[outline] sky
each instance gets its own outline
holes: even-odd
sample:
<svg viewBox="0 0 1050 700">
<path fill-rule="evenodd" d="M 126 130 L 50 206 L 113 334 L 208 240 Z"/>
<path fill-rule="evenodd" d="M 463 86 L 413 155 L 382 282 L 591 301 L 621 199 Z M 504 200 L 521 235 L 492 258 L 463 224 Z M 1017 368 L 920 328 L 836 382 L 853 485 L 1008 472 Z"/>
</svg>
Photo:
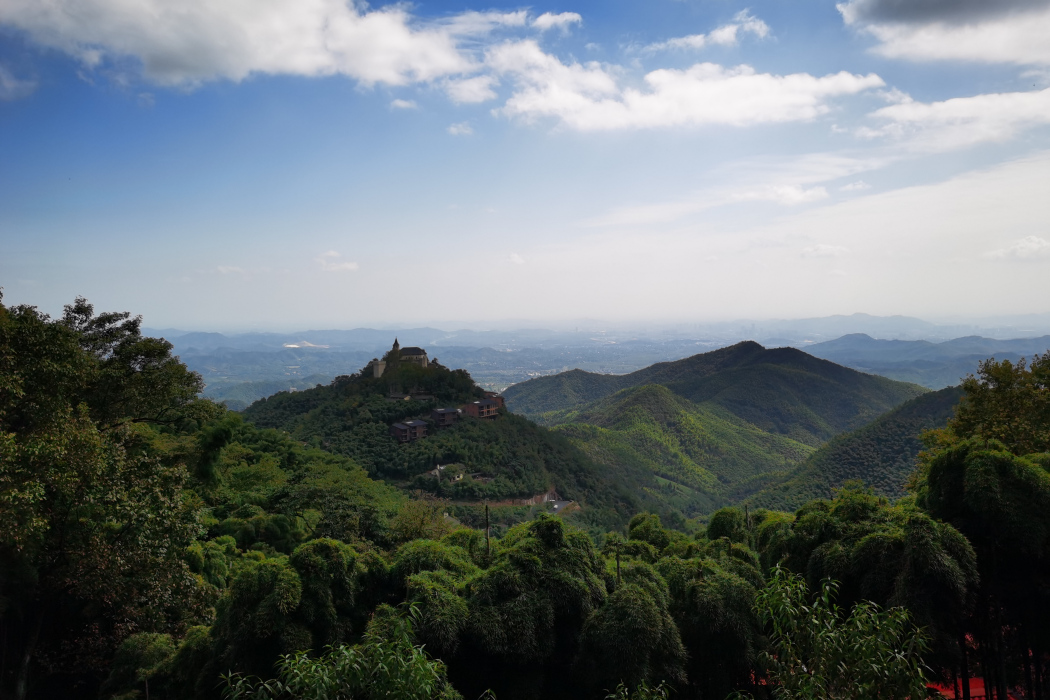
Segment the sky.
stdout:
<svg viewBox="0 0 1050 700">
<path fill-rule="evenodd" d="M 4 305 L 28 303 L 54 314 L 80 294 L 102 309 L 142 313 L 148 326 L 228 330 L 280 330 L 414 324 L 551 323 L 583 318 L 672 323 L 745 318 L 795 318 L 861 312 L 931 318 L 1050 313 L 1050 0 L 763 0 L 571 0 L 530 5 L 427 2 L 392 4 L 313 0 L 4 0 L 0 2 L 0 280 Z"/>
</svg>

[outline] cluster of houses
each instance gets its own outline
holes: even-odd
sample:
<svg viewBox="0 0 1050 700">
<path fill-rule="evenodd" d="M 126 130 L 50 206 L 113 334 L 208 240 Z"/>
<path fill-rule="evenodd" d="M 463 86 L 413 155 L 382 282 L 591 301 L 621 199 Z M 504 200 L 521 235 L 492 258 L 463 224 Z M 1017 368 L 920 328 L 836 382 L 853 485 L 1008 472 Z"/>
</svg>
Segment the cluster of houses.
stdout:
<svg viewBox="0 0 1050 700">
<path fill-rule="evenodd" d="M 430 419 L 438 429 L 450 427 L 464 415 L 482 419 L 497 417 L 499 409 L 505 406 L 503 397 L 493 392 L 486 392 L 486 398 L 463 405 L 458 408 L 439 408 L 431 410 Z M 395 423 L 390 428 L 390 435 L 402 443 L 411 442 L 426 437 L 428 425 L 425 421 L 419 419 Z"/>
<path fill-rule="evenodd" d="M 438 429 L 451 426 L 463 415 L 479 418 L 496 418 L 499 410 L 505 407 L 504 398 L 494 392 L 485 392 L 485 398 L 463 405 L 458 408 L 438 408 L 431 411 L 430 419 Z M 381 378 L 391 363 L 411 363 L 425 368 L 433 364 L 437 364 L 437 359 L 430 360 L 425 349 L 418 347 L 401 347 L 396 337 L 391 350 L 382 361 L 375 357 L 369 364 L 374 378 Z M 400 442 L 406 443 L 427 437 L 428 424 L 424 421 L 419 419 L 395 423 L 389 429 L 390 435 Z M 436 399 L 433 395 L 418 392 L 408 393 L 391 392 L 386 398 L 391 401 L 408 400 L 428 401 Z"/>
</svg>

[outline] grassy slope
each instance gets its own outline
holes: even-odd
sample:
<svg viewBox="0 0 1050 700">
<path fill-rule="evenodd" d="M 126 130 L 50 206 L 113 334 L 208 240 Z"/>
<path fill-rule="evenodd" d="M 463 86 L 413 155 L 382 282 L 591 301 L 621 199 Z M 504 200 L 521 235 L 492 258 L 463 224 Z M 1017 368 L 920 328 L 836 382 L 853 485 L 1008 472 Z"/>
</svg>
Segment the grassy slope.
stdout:
<svg viewBox="0 0 1050 700">
<path fill-rule="evenodd" d="M 724 495 L 731 486 L 763 473 L 786 471 L 807 457 L 813 448 L 785 437 L 763 431 L 717 407 L 697 405 L 659 385 L 646 385 L 625 390 L 595 402 L 579 411 L 562 413 L 561 419 L 569 421 L 558 428 L 595 461 L 615 473 L 641 482 L 640 474 L 650 473 L 656 476 L 655 484 L 645 486 L 644 499 L 662 501 L 690 515 L 712 511 L 725 502 Z"/>
<path fill-rule="evenodd" d="M 676 394 L 711 409 L 722 409 L 767 432 L 779 434 L 816 447 L 837 434 L 860 427 L 886 411 L 926 391 L 921 387 L 861 373 L 791 348 L 766 349 L 751 341 L 673 362 L 660 363 L 631 374 L 619 376 L 595 375 L 578 370 L 550 377 L 537 378 L 508 389 L 505 393 L 509 409 L 529 416 L 544 424 L 553 425 L 566 420 L 567 411 L 579 410 L 583 404 L 609 396 L 622 389 L 649 384 L 663 385 Z"/>
<path fill-rule="evenodd" d="M 904 494 L 903 485 L 915 467 L 915 461 L 921 446 L 919 436 L 924 430 L 944 426 L 963 393 L 957 386 L 926 394 L 907 402 L 862 428 L 836 437 L 817 451 L 782 480 L 766 484 L 763 489 L 746 500 L 751 506 L 790 510 L 794 510 L 810 499 L 830 497 L 833 489 L 852 479 L 859 479 L 872 486 L 879 495 L 898 497 Z"/>
</svg>

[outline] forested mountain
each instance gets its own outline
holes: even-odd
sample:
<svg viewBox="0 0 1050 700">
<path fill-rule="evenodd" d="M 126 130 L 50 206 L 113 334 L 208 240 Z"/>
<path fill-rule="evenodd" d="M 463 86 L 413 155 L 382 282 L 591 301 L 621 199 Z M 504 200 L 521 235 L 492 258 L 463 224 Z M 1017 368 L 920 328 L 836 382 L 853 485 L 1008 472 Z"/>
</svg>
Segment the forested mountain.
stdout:
<svg viewBox="0 0 1050 700">
<path fill-rule="evenodd" d="M 599 375 L 578 371 L 532 380 L 510 388 L 505 394 L 509 407 L 555 428 L 618 480 L 631 476 L 630 482 L 645 500 L 659 503 L 647 506 L 668 516 L 676 509 L 690 517 L 708 514 L 722 505 L 736 501 L 785 476 L 828 439 L 866 423 L 895 406 L 924 392 L 923 388 L 857 372 L 788 348 L 768 350 L 753 341 L 619 376 Z M 651 474 L 656 484 L 647 484 L 644 475 Z"/>
<path fill-rule="evenodd" d="M 353 431 L 423 405 L 374 399 L 377 384 L 369 376 L 346 377 L 325 390 L 284 395 L 257 408 L 258 417 L 317 435 L 262 428 L 199 396 L 202 380 L 171 356 L 170 344 L 145 337 L 130 314 L 98 314 L 80 298 L 57 320 L 26 306 L 0 308 L 0 695 L 18 700 L 211 700 L 328 698 L 458 700 L 495 696 L 499 700 L 619 700 L 763 698 L 821 687 L 820 697 L 854 697 L 859 683 L 872 698 L 921 698 L 926 683 L 983 674 L 994 700 L 1041 697 L 1047 678 L 1050 619 L 1050 354 L 1026 367 L 992 362 L 961 388 L 966 397 L 918 465 L 910 496 L 894 502 L 856 483 L 790 512 L 728 507 L 712 513 L 706 525 L 687 533 L 643 512 L 601 534 L 545 513 L 493 533 L 466 527 L 444 513 L 451 504 L 375 481 L 352 457 L 323 450 L 326 439 L 347 450 Z M 721 436 L 689 421 L 723 419 L 734 429 L 746 428 L 739 418 L 693 402 L 663 386 L 631 388 L 583 413 L 593 429 L 676 438 L 678 452 L 698 465 Z M 466 456 L 486 455 L 498 464 L 515 451 L 557 478 L 557 461 L 576 458 L 578 474 L 612 480 L 569 443 L 520 417 L 501 415 L 497 420 L 463 422 L 489 432 L 458 434 Z M 477 389 L 464 374 L 407 370 L 392 376 L 446 400 L 469 398 Z M 956 399 L 943 391 L 908 404 L 894 414 L 900 429 L 870 426 L 892 442 Z M 361 438 L 371 470 L 400 473 L 412 458 L 376 452 Z M 745 432 L 730 433 L 761 448 L 788 444 L 782 436 Z M 502 478 L 513 487 L 519 474 L 510 468 Z"/>
<path fill-rule="evenodd" d="M 916 468 L 918 455 L 922 447 L 920 436 L 924 431 L 943 427 L 947 424 L 963 394 L 961 387 L 951 387 L 916 397 L 863 427 L 835 437 L 788 473 L 775 478 L 759 492 L 746 498 L 744 502 L 751 506 L 790 511 L 815 498 L 830 498 L 833 490 L 850 480 L 859 480 L 873 488 L 878 495 L 896 499 L 905 494 L 905 484 Z"/>
<path fill-rule="evenodd" d="M 566 411 L 579 410 L 583 405 L 627 388 L 651 384 L 663 385 L 675 394 L 703 406 L 722 409 L 766 432 L 780 434 L 815 448 L 840 432 L 857 428 L 895 406 L 924 392 L 921 387 L 865 374 L 814 357 L 793 348 L 768 349 L 749 341 L 674 362 L 662 363 L 623 376 L 599 375 L 578 371 L 534 379 L 511 387 L 504 393 L 509 409 L 537 419 L 540 423 L 553 424 L 567 421 Z"/>
<path fill-rule="evenodd" d="M 485 396 L 466 372 L 432 364 L 426 368 L 410 365 L 387 370 L 381 379 L 372 378 L 370 368 L 352 376 L 340 377 L 330 384 L 292 393 L 283 392 L 257 402 L 244 411 L 245 418 L 258 426 L 284 430 L 294 438 L 354 459 L 374 478 L 430 492 L 460 504 L 530 498 L 554 488 L 560 497 L 580 502 L 584 507 L 572 517 L 605 529 L 623 522 L 639 505 L 637 478 L 611 479 L 569 440 L 518 415 L 504 414 L 488 421 L 464 417 L 451 426 L 438 429 L 429 416 L 433 408 L 453 407 Z M 428 437 L 403 444 L 390 437 L 389 429 L 392 423 L 416 418 L 428 423 Z M 462 479 L 452 482 L 428 474 L 440 465 L 453 465 L 465 473 Z M 390 389 L 417 389 L 429 398 L 392 401 L 386 397 Z"/>
<path fill-rule="evenodd" d="M 763 431 L 718 406 L 694 403 L 673 393 L 666 387 L 653 384 L 628 389 L 591 403 L 577 411 L 561 413 L 560 417 L 569 421 L 556 428 L 616 479 L 632 475 L 632 483 L 644 483 L 641 474 L 653 474 L 656 483 L 645 490 L 648 499 L 663 502 L 664 508 L 648 504 L 649 509 L 658 511 L 671 506 L 690 516 L 712 512 L 724 502 L 727 488 L 768 472 L 783 472 L 803 460 L 814 448 L 778 434 Z"/>
</svg>

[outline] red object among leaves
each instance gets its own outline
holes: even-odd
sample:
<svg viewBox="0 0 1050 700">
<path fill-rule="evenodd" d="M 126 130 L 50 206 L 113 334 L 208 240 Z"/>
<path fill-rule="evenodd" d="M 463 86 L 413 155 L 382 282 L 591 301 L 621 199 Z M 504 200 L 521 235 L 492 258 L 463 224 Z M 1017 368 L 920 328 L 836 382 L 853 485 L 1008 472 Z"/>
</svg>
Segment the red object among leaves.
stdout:
<svg viewBox="0 0 1050 700">
<path fill-rule="evenodd" d="M 931 683 L 927 687 L 939 693 L 941 697 L 951 700 L 962 700 L 963 696 L 960 684 L 960 694 L 957 699 L 955 692 L 955 688 L 953 684 L 935 684 Z M 970 694 L 970 700 L 985 700 L 987 697 L 983 678 L 969 678 Z M 1009 699 L 1017 698 L 1012 692 L 1008 692 Z"/>
</svg>

